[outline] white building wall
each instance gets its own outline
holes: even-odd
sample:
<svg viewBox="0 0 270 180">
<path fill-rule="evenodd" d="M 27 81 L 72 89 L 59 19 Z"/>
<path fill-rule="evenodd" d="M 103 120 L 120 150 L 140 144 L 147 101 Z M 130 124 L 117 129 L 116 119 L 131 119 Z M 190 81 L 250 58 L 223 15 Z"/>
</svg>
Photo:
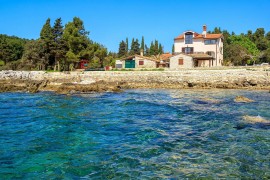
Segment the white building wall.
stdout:
<svg viewBox="0 0 270 180">
<path fill-rule="evenodd" d="M 156 68 L 156 62 L 152 60 L 147 59 L 138 57 L 136 57 L 135 60 L 135 68 Z M 144 61 L 144 65 L 139 65 L 139 61 Z"/>
<path fill-rule="evenodd" d="M 125 60 L 121 60 L 122 66 L 122 68 L 125 68 Z"/>
<path fill-rule="evenodd" d="M 179 55 L 172 56 L 170 59 L 170 69 L 172 70 L 176 70 L 186 68 L 192 68 L 194 67 L 193 58 L 190 56 L 189 56 L 182 54 L 177 54 Z M 179 65 L 179 59 L 182 58 L 183 60 L 183 65 Z"/>
</svg>

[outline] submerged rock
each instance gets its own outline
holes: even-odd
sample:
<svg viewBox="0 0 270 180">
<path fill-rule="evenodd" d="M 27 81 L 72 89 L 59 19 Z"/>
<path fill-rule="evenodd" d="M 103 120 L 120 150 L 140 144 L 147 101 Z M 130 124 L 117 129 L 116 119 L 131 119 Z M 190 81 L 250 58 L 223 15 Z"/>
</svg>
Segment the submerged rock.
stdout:
<svg viewBox="0 0 270 180">
<path fill-rule="evenodd" d="M 247 123 L 255 124 L 256 123 L 263 123 L 270 124 L 270 121 L 265 119 L 262 117 L 258 115 L 259 116 L 251 116 L 245 115 L 244 117 L 243 115 L 243 120 Z"/>
<path fill-rule="evenodd" d="M 245 115 L 247 116 L 243 116 L 243 121 L 239 122 L 234 128 L 237 128 L 235 129 L 239 130 L 247 128 L 253 128 L 266 129 L 270 129 L 270 120 L 267 120 L 260 116 L 251 116 Z"/>
<path fill-rule="evenodd" d="M 204 103 L 202 104 L 207 104 L 211 103 L 212 104 L 216 104 L 220 103 L 220 101 L 216 99 L 210 98 L 201 98 L 197 101 Z"/>
<path fill-rule="evenodd" d="M 245 103 L 254 102 L 254 101 L 246 97 L 242 96 L 236 96 L 234 100 L 234 102 L 241 102 Z"/>
</svg>

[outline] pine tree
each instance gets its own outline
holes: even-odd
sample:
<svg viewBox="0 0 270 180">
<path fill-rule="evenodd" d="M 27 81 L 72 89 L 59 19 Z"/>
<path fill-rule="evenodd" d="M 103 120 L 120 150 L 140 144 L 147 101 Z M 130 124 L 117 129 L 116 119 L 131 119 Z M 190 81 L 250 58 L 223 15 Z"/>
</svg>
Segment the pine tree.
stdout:
<svg viewBox="0 0 270 180">
<path fill-rule="evenodd" d="M 118 56 L 118 57 L 122 57 L 126 55 L 126 43 L 123 41 L 121 41 L 119 45 Z"/>
<path fill-rule="evenodd" d="M 46 21 L 46 22 L 43 26 L 40 33 L 40 39 L 50 42 L 48 41 L 51 41 L 53 38 L 52 28 L 50 24 L 50 19 L 49 17 Z"/>
<path fill-rule="evenodd" d="M 65 64 L 65 69 L 69 69 L 68 67 L 71 65 L 76 65 L 76 64 L 80 59 L 94 54 L 94 53 L 99 48 L 95 49 L 92 47 L 93 43 L 89 40 L 88 36 L 89 32 L 85 31 L 83 23 L 83 21 L 76 17 L 74 17 L 72 22 L 68 22 L 65 26 L 65 28 L 63 34 L 63 38 L 66 43 L 68 48 L 68 52 L 66 53 Z"/>
<path fill-rule="evenodd" d="M 220 34 L 221 32 L 221 28 L 219 27 L 215 27 L 213 32 L 212 33 L 216 34 Z"/>
<path fill-rule="evenodd" d="M 134 43 L 133 50 L 134 54 L 138 54 L 136 55 L 140 54 L 140 46 L 139 41 L 137 38 Z"/>
<path fill-rule="evenodd" d="M 44 60 L 43 69 L 47 69 L 47 67 L 50 61 L 50 57 L 51 59 L 53 56 L 52 52 L 54 40 L 53 30 L 50 24 L 50 18 L 48 18 L 43 26 L 41 30 L 40 35 L 41 42 L 45 43 L 44 44 L 44 53 L 42 57 L 44 58 Z"/>
<path fill-rule="evenodd" d="M 56 19 L 54 25 L 52 29 L 53 29 L 53 33 L 54 41 L 53 48 L 52 52 L 54 56 L 54 69 L 56 72 L 56 67 L 58 67 L 57 70 L 60 71 L 60 59 L 64 57 L 67 52 L 67 46 L 62 36 L 63 36 L 63 31 L 64 31 L 61 18 L 57 18 L 59 19 Z"/>
<path fill-rule="evenodd" d="M 252 30 L 248 30 L 247 35 L 246 36 L 253 42 L 255 42 L 253 36 Z"/>
</svg>

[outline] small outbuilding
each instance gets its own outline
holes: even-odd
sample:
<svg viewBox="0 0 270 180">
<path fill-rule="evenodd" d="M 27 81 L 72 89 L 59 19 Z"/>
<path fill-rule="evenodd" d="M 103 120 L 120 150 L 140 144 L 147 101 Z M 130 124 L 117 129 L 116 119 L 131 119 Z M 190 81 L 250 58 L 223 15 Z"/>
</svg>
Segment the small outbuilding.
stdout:
<svg viewBox="0 0 270 180">
<path fill-rule="evenodd" d="M 134 55 L 132 56 L 126 57 L 120 60 L 122 63 L 122 68 L 157 68 L 157 65 L 158 61 L 152 58 L 138 55 Z M 116 64 L 116 68 L 117 68 L 117 62 Z M 118 68 L 119 67 L 121 66 L 118 66 Z M 119 61 L 118 63 L 119 65 Z"/>
<path fill-rule="evenodd" d="M 200 53 L 196 54 L 185 54 L 181 53 L 170 57 L 170 69 L 173 70 L 181 69 L 186 68 L 203 67 L 211 67 L 213 62 L 213 57 L 207 54 Z"/>
<path fill-rule="evenodd" d="M 119 69 L 122 68 L 123 64 L 124 63 L 120 60 L 116 60 L 115 64 L 115 68 Z"/>
<path fill-rule="evenodd" d="M 80 60 L 80 62 L 78 64 L 77 70 L 78 69 L 84 69 L 88 68 L 89 61 L 84 59 Z"/>
</svg>

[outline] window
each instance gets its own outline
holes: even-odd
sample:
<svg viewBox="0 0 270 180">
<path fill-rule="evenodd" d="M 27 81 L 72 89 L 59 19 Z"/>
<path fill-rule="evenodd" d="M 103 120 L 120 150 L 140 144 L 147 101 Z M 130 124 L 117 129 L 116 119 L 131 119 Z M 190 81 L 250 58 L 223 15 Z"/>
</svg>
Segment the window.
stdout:
<svg viewBox="0 0 270 180">
<path fill-rule="evenodd" d="M 189 32 L 185 34 L 185 44 L 193 44 L 193 33 Z"/>
<path fill-rule="evenodd" d="M 224 48 L 220 47 L 220 54 L 223 54 L 223 49 Z"/>
<path fill-rule="evenodd" d="M 188 54 L 192 54 L 194 52 L 194 48 L 192 47 L 183 47 L 182 49 L 182 53 Z"/>
<path fill-rule="evenodd" d="M 205 45 L 214 44 L 216 44 L 217 40 L 215 39 L 213 40 L 206 40 L 204 41 Z"/>
<path fill-rule="evenodd" d="M 214 59 L 215 57 L 215 52 L 211 51 L 207 51 L 206 54 L 208 54 L 208 55 L 213 57 Z"/>
<path fill-rule="evenodd" d="M 182 58 L 178 59 L 178 65 L 183 65 L 184 63 Z"/>
<path fill-rule="evenodd" d="M 139 65 L 144 65 L 144 61 L 139 61 Z"/>
</svg>

